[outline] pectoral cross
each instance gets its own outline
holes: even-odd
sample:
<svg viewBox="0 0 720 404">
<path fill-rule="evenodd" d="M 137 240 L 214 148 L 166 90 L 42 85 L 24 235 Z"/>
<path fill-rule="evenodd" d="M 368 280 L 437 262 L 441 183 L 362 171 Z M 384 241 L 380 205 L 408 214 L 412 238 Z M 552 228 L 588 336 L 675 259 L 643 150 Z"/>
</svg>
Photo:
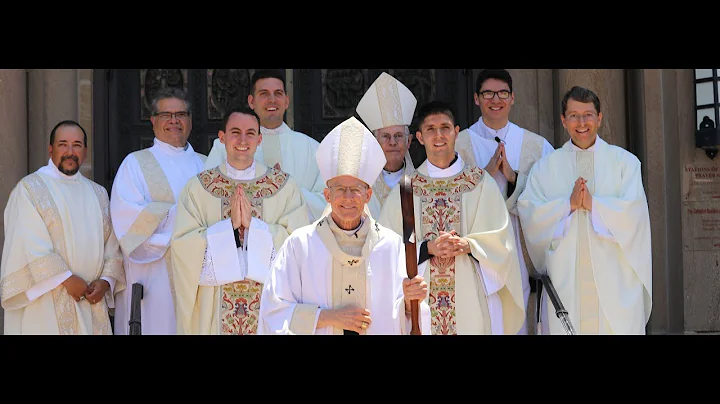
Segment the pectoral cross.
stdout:
<svg viewBox="0 0 720 404">
<path fill-rule="evenodd" d="M 349 288 L 344 289 L 346 290 L 348 294 L 352 294 L 350 293 L 355 290 L 350 284 L 348 287 Z"/>
</svg>

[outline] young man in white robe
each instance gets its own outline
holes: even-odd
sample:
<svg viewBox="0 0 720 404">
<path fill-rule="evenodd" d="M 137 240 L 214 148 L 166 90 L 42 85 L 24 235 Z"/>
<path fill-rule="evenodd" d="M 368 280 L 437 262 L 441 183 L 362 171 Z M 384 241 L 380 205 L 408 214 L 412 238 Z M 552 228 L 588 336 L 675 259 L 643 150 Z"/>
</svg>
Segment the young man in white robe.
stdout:
<svg viewBox="0 0 720 404">
<path fill-rule="evenodd" d="M 524 302 L 527 311 L 531 292 L 538 281 L 529 279 L 537 276 L 526 249 L 517 210 L 517 199 L 524 189 L 529 171 L 534 163 L 554 150 L 551 144 L 543 137 L 519 126 L 509 121 L 509 116 L 515 97 L 511 75 L 504 69 L 493 70 L 487 69 L 480 72 L 476 81 L 476 90 L 474 94 L 474 103 L 480 108 L 481 116 L 476 123 L 460 133 L 455 148 L 467 164 L 483 168 L 495 179 L 506 202 L 516 239 L 517 250 L 521 271 Z M 537 322 L 535 309 L 528 312 L 527 318 L 519 332 L 520 335 L 534 334 Z M 528 331 L 528 319 L 533 330 Z"/>
<path fill-rule="evenodd" d="M 86 156 L 87 148 L 87 137 L 83 128 L 75 121 L 62 121 L 51 130 L 48 164 L 22 179 L 12 191 L 4 213 L 5 233 L 0 280 L 0 296 L 4 312 L 4 331 L 6 335 L 21 334 L 77 335 L 113 334 L 108 310 L 114 307 L 115 294 L 126 288 L 120 249 L 110 223 L 108 194 L 105 188 L 84 177 L 79 170 Z"/>
<path fill-rule="evenodd" d="M 277 168 L 291 175 L 300 187 L 309 212 L 309 220 L 313 221 L 319 218 L 327 204 L 323 195 L 323 185 L 315 159 L 315 153 L 319 143 L 311 137 L 303 133 L 292 130 L 284 121 L 284 115 L 289 106 L 289 97 L 286 92 L 285 80 L 280 72 L 273 70 L 261 70 L 254 73 L 250 85 L 250 94 L 248 94 L 248 104 L 260 118 L 263 141 L 255 155 L 255 159 L 267 167 Z M 206 161 L 205 170 L 216 167 L 227 159 L 226 148 L 219 139 L 216 139 Z"/>
<path fill-rule="evenodd" d="M 272 257 L 292 231 L 310 223 L 300 188 L 291 176 L 276 168 L 268 167 L 253 158 L 263 139 L 259 118 L 253 110 L 246 107 L 236 107 L 227 111 L 219 137 L 227 152 L 227 159 L 217 167 L 204 171 L 191 179 L 179 197 L 176 223 L 171 244 L 172 264 L 178 334 L 203 334 L 248 335 L 257 334 L 261 292 L 269 272 Z"/>
<path fill-rule="evenodd" d="M 445 102 L 433 101 L 419 109 L 417 138 L 426 150 L 427 160 L 417 168 L 412 180 L 416 235 L 418 240 L 418 274 L 429 280 L 429 305 L 432 312 L 431 329 L 433 335 L 512 335 L 520 331 L 526 312 L 522 293 L 521 276 L 516 249 L 516 240 L 505 202 L 494 179 L 484 169 L 466 164 L 454 147 L 460 128 L 455 124 L 453 108 Z M 399 184 L 393 188 L 382 209 L 379 221 L 399 234 L 403 231 L 400 189 Z"/>
<path fill-rule="evenodd" d="M 642 182 L 641 163 L 632 153 L 607 143 L 597 135 L 602 119 L 600 102 L 596 94 L 586 88 L 574 87 L 563 97 L 561 119 L 571 138 L 561 148 L 540 160 L 532 168 L 524 191 L 519 197 L 518 208 L 530 256 L 539 272 L 549 275 L 577 333 L 582 334 L 644 334 L 652 305 L 652 278 L 650 224 L 647 202 Z M 543 292 L 542 303 L 541 329 L 543 334 L 566 334 L 563 327 L 547 297 Z"/>
<path fill-rule="evenodd" d="M 129 154 L 120 165 L 111 192 L 111 213 L 114 230 L 119 240 L 124 257 L 127 289 L 119 294 L 115 315 L 115 334 L 128 335 L 133 284 L 138 283 L 143 286 L 141 313 L 141 331 L 143 335 L 158 334 L 162 335 L 175 334 L 176 326 L 169 266 L 170 260 L 168 250 L 175 219 L 178 195 L 189 179 L 203 170 L 205 156 L 195 152 L 187 140 L 192 130 L 191 104 L 186 94 L 178 89 L 161 89 L 153 99 L 151 122 L 155 138 L 153 146 Z"/>
<path fill-rule="evenodd" d="M 373 184 L 386 162 L 381 148 L 369 130 L 355 118 L 351 117 L 333 129 L 318 147 L 317 162 L 326 185 L 323 193 L 329 204 L 325 214 L 313 224 L 301 228 L 292 233 L 278 252 L 261 299 L 261 326 L 263 334 L 282 335 L 300 334 L 329 335 L 410 334 L 412 327 L 411 302 L 426 298 L 428 286 L 421 276 L 407 279 L 402 237 L 380 225 L 368 212 L 366 206 L 371 197 Z M 418 326 L 423 334 L 429 334 L 429 307 L 423 302 L 418 304 Z"/>
<path fill-rule="evenodd" d="M 412 139 L 409 128 L 412 121 L 417 101 L 411 91 L 399 81 L 390 75 L 383 72 L 371 85 L 358 104 L 356 111 L 368 129 L 370 129 L 382 148 L 384 154 L 387 161 L 381 174 L 372 186 L 373 194 L 367 205 L 374 218 L 378 218 L 382 207 L 391 189 L 402 179 L 404 174 L 411 175 L 415 170 L 409 151 Z"/>
</svg>

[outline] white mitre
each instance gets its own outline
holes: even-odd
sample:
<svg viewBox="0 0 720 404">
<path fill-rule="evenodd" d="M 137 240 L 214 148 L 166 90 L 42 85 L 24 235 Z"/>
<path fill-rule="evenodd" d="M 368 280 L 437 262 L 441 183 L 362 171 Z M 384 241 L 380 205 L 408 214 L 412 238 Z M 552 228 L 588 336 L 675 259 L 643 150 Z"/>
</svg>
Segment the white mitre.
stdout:
<svg viewBox="0 0 720 404">
<path fill-rule="evenodd" d="M 320 173 L 326 185 L 328 180 L 338 176 L 348 175 L 360 179 L 370 186 L 376 181 L 386 163 L 386 159 L 381 147 L 370 131 L 358 120 L 354 117 L 350 117 L 327 134 L 318 147 L 316 153 L 316 158 Z"/>
<path fill-rule="evenodd" d="M 415 109 L 417 104 L 417 100 L 409 89 L 399 81 L 390 75 L 383 72 L 373 83 L 366 92 L 356 108 L 357 113 L 371 131 L 387 127 L 399 125 L 410 125 L 412 121 Z"/>
</svg>

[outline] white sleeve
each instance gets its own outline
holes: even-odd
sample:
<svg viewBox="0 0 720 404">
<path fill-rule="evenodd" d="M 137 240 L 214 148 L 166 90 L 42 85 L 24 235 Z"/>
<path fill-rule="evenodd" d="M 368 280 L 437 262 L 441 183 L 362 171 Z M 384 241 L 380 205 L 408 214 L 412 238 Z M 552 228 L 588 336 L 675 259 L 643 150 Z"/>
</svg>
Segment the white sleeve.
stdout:
<svg viewBox="0 0 720 404">
<path fill-rule="evenodd" d="M 118 170 L 112 187 L 110 201 L 110 211 L 113 228 L 125 256 L 131 261 L 143 264 L 153 262 L 162 259 L 169 246 L 175 219 L 176 205 L 160 202 L 146 202 L 149 198 L 147 184 L 137 161 L 133 155 L 129 155 L 122 163 Z M 145 228 L 155 222 L 153 219 L 161 212 L 165 212 L 165 217 L 157 221 L 157 225 L 145 239 L 138 243 L 138 239 L 146 236 L 134 234 L 138 230 L 132 228 L 139 223 Z M 151 230 L 144 228 L 143 232 Z M 151 219 L 148 223 L 142 222 Z"/>
<path fill-rule="evenodd" d="M 611 241 L 616 241 L 614 236 L 608 228 L 604 222 L 600 214 L 598 209 L 593 209 L 591 212 L 591 219 L 592 225 L 595 231 L 599 237 Z"/>
<path fill-rule="evenodd" d="M 563 218 L 558 224 L 556 228 L 555 232 L 553 236 L 553 240 L 563 239 L 567 233 L 570 223 L 570 219 L 571 215 L 575 212 L 570 213 L 570 205 L 569 200 L 566 205 L 565 214 L 563 214 Z"/>
<path fill-rule="evenodd" d="M 33 301 L 46 293 L 51 291 L 60 285 L 72 275 L 72 271 L 67 271 L 44 280 L 37 283 L 25 292 L 27 297 L 28 301 Z"/>
<path fill-rule="evenodd" d="M 138 263 L 148 263 L 153 262 L 163 257 L 169 246 L 172 234 L 173 227 L 175 220 L 177 205 L 173 205 L 164 219 L 157 228 L 155 232 L 143 243 L 130 254 L 129 258 Z"/>
<path fill-rule="evenodd" d="M 111 293 L 109 294 L 114 295 L 114 291 L 116 280 L 110 277 L 102 277 L 99 279 L 107 281 L 110 287 L 108 293 Z"/>
<path fill-rule="evenodd" d="M 241 248 L 236 247 L 235 242 L 234 232 L 230 218 L 218 222 L 207 228 L 207 245 L 201 273 L 198 283 L 203 286 L 218 286 L 243 280 L 245 277 L 247 262 L 245 255 Z"/>
<path fill-rule="evenodd" d="M 268 224 L 254 217 L 251 220 L 249 229 L 246 231 L 244 247 L 246 248 L 247 268 L 246 277 L 262 284 L 266 283 L 270 271 L 270 267 L 274 254 L 274 245 L 272 236 Z M 239 256 L 241 251 L 238 251 Z"/>
</svg>

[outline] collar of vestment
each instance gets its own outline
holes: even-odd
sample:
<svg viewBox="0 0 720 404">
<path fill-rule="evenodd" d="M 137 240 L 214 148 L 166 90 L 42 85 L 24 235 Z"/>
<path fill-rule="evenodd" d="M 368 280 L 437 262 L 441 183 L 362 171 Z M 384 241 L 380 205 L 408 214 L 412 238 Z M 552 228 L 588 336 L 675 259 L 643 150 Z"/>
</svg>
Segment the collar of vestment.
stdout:
<svg viewBox="0 0 720 404">
<path fill-rule="evenodd" d="M 260 131 L 263 136 L 265 136 L 270 135 L 268 136 L 281 135 L 279 134 L 292 130 L 286 124 L 285 122 L 282 122 L 282 124 L 276 128 L 272 129 L 260 126 Z"/>
<path fill-rule="evenodd" d="M 81 178 L 82 176 L 79 169 L 76 173 L 70 176 L 63 173 L 59 170 L 57 166 L 53 163 L 52 159 L 49 158 L 48 165 L 41 167 L 38 171 L 57 179 L 70 180 L 75 181 Z"/>
<path fill-rule="evenodd" d="M 365 237 L 368 231 L 359 232 L 363 227 L 365 220 L 365 215 L 361 216 L 359 225 L 355 229 L 347 230 L 340 228 L 330 215 L 329 220 L 330 227 L 333 232 L 338 235 L 342 235 L 343 232 L 346 236 L 351 236 L 355 235 L 357 239 L 361 236 Z"/>
<path fill-rule="evenodd" d="M 425 169 L 421 171 L 419 167 L 417 170 L 431 178 L 442 178 L 451 177 L 456 175 L 462 171 L 464 167 L 464 162 L 457 152 L 455 154 L 455 161 L 448 167 L 443 169 L 433 165 L 428 159 L 420 166 Z"/>
<path fill-rule="evenodd" d="M 259 162 L 255 161 L 255 177 L 248 180 L 237 180 L 230 177 L 227 172 L 227 164 L 221 164 L 214 168 L 202 172 L 197 175 L 200 182 L 206 191 L 222 199 L 227 202 L 234 193 L 238 185 L 242 185 L 251 203 L 258 202 L 262 199 L 271 197 L 281 190 L 285 185 L 289 176 L 287 173 L 277 169 L 268 167 Z"/>
<path fill-rule="evenodd" d="M 400 172 L 404 169 L 406 165 L 404 159 L 402 165 L 398 170 L 394 171 L 390 171 L 383 168 L 383 173 L 387 175 L 396 174 Z"/>
<path fill-rule="evenodd" d="M 176 147 L 162 141 L 156 137 L 154 139 L 154 143 L 153 147 L 155 147 L 159 150 L 166 154 L 171 155 L 178 155 L 188 153 L 193 153 L 194 151 L 190 143 L 188 141 L 184 147 Z"/>
<path fill-rule="evenodd" d="M 316 231 L 332 256 L 344 267 L 353 267 L 366 265 L 364 259 L 374 247 L 379 238 L 379 227 L 376 221 L 364 214 L 361 220 L 361 224 L 354 234 L 348 235 L 345 230 L 339 228 L 332 218 L 330 213 L 316 223 Z M 360 254 L 351 254 L 343 250 L 342 246 L 348 246 L 348 242 L 351 242 L 355 240 L 362 241 L 362 245 L 360 250 Z"/>
<path fill-rule="evenodd" d="M 238 169 L 234 168 L 226 159 L 226 175 L 234 180 L 250 180 L 255 178 L 255 170 L 256 164 L 255 159 L 249 167 L 243 170 Z"/>
<path fill-rule="evenodd" d="M 485 123 L 481 116 L 475 126 L 477 133 L 486 138 L 493 140 L 496 136 L 503 140 L 505 140 L 508 133 L 511 127 L 511 123 L 508 121 L 505 126 L 497 130 L 489 127 Z"/>
<path fill-rule="evenodd" d="M 607 144 L 603 139 L 601 139 L 599 135 L 596 135 L 596 139 L 593 145 L 586 149 L 583 149 L 575 145 L 572 140 L 568 140 L 563 147 L 568 151 L 581 152 L 594 152 L 597 150 L 597 146 Z"/>
</svg>

